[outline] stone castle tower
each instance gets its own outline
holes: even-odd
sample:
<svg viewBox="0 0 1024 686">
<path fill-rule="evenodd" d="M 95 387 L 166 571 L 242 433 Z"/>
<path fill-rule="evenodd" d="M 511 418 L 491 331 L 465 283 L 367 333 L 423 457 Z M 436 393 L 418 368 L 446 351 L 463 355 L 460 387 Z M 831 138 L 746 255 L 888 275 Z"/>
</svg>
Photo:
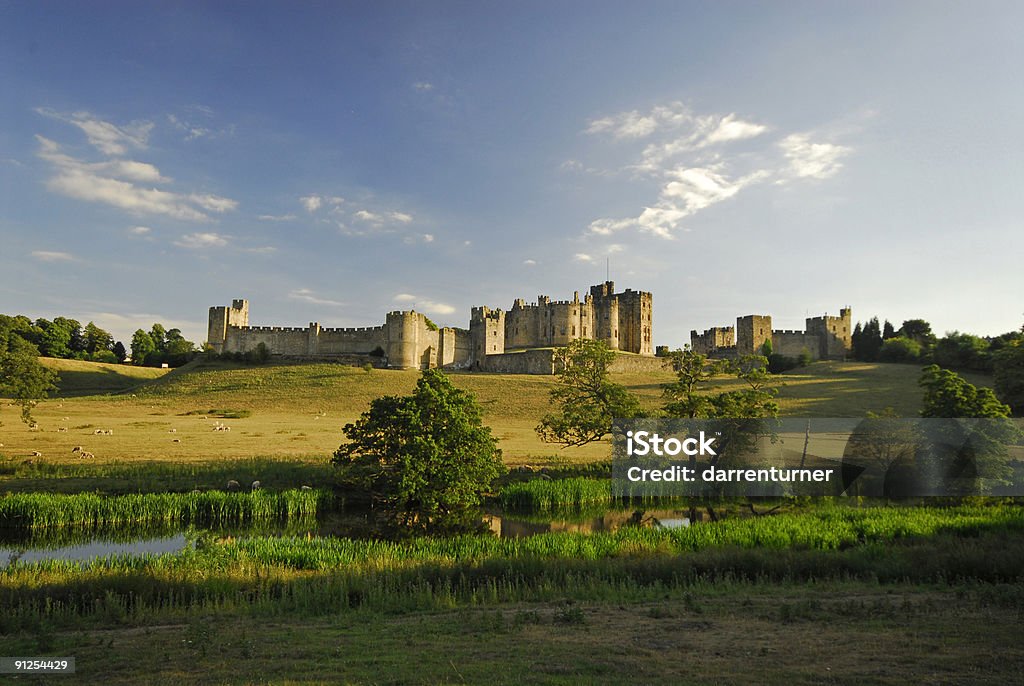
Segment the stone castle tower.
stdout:
<svg viewBox="0 0 1024 686">
<path fill-rule="evenodd" d="M 552 373 L 552 348 L 569 345 L 573 340 L 594 339 L 605 341 L 611 349 L 643 356 L 653 356 L 652 331 L 652 294 L 638 291 L 614 292 L 614 283 L 610 281 L 592 287 L 582 302 L 577 291 L 571 300 L 555 301 L 541 294 L 534 305 L 517 298 L 509 312 L 482 306 L 472 308 L 469 329 L 436 327 L 425 315 L 414 311 L 389 311 L 382 326 L 350 328 L 324 328 L 314 321 L 307 327 L 254 327 L 249 325 L 249 306 L 246 300 L 234 300 L 230 307 L 216 306 L 209 309 L 208 344 L 215 353 L 251 351 L 262 343 L 275 356 L 340 360 L 356 356 L 369 356 L 388 367 L 422 369 L 434 367 L 492 369 L 528 369 L 532 373 Z"/>
</svg>

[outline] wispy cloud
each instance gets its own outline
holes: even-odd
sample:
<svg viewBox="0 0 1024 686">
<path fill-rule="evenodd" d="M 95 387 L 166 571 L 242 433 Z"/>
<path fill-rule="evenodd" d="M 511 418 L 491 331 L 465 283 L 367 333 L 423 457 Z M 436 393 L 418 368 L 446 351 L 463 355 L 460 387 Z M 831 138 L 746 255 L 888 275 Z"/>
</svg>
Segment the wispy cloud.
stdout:
<svg viewBox="0 0 1024 686">
<path fill-rule="evenodd" d="M 841 159 L 851 153 L 851 148 L 830 143 L 817 143 L 811 142 L 807 134 L 792 134 L 780 141 L 779 146 L 790 163 L 789 170 L 797 177 L 823 179 L 834 176 L 842 167 Z"/>
<path fill-rule="evenodd" d="M 771 141 L 771 127 L 735 114 L 697 114 L 681 103 L 675 102 L 646 111 L 633 110 L 589 121 L 584 131 L 590 135 L 609 136 L 617 141 L 650 139 L 639 152 L 637 161 L 623 168 L 642 179 L 652 179 L 657 183 L 650 204 L 640 209 L 636 215 L 624 217 L 601 217 L 590 222 L 585 235 L 608 236 L 630 228 L 670 240 L 684 225 L 685 220 L 715 205 L 735 198 L 746 188 L 775 179 L 778 184 L 794 178 L 824 179 L 834 175 L 841 167 L 841 159 L 852 151 L 849 147 L 819 140 L 811 133 L 793 133 Z M 566 168 L 576 170 L 586 169 L 583 163 L 573 160 Z"/>
<path fill-rule="evenodd" d="M 45 262 L 51 262 L 74 261 L 75 257 L 69 253 L 65 252 L 36 250 L 31 252 L 31 256 L 36 259 Z"/>
<path fill-rule="evenodd" d="M 429 82 L 421 81 L 413 84 L 413 89 L 419 92 L 428 92 L 434 90 L 434 85 Z"/>
<path fill-rule="evenodd" d="M 574 256 L 574 260 L 578 262 L 582 262 L 589 263 L 594 261 L 594 257 L 589 254 L 585 253 L 576 253 Z"/>
<path fill-rule="evenodd" d="M 533 259 L 527 259 L 522 262 L 523 265 L 528 266 L 535 266 L 537 265 L 537 261 Z"/>
<path fill-rule="evenodd" d="M 412 294 L 406 293 L 400 293 L 393 297 L 394 302 L 411 304 L 414 309 L 428 314 L 447 315 L 455 313 L 456 309 L 452 306 L 445 303 L 438 302 Z"/>
<path fill-rule="evenodd" d="M 209 233 L 204 232 L 183 235 L 179 240 L 174 242 L 175 245 L 187 249 L 197 250 L 226 247 L 229 242 L 229 236 L 225 236 L 215 233 Z"/>
<path fill-rule="evenodd" d="M 204 105 L 195 104 L 182 107 L 182 113 L 178 115 L 172 113 L 167 115 L 167 121 L 173 129 L 184 135 L 182 140 L 189 141 L 201 139 L 215 139 L 220 137 L 233 135 L 235 131 L 235 125 L 219 126 L 214 123 L 215 113 L 213 109 Z"/>
<path fill-rule="evenodd" d="M 112 156 L 124 155 L 130 149 L 146 149 L 148 142 L 148 137 L 154 126 L 152 122 L 144 121 L 135 121 L 128 124 L 119 126 L 96 117 L 85 111 L 66 114 L 47 108 L 37 108 L 36 112 L 44 116 L 76 126 L 85 133 L 88 141 L 102 153 Z"/>
<path fill-rule="evenodd" d="M 140 236 L 149 236 L 152 232 L 152 228 L 145 226 L 136 226 L 129 229 L 129 233 L 133 235 Z"/>
<path fill-rule="evenodd" d="M 387 224 L 408 224 L 413 221 L 413 217 L 406 213 L 395 211 L 375 212 L 364 209 L 361 209 L 354 213 L 353 218 L 357 221 L 368 224 L 379 226 Z"/>
<path fill-rule="evenodd" d="M 345 305 L 343 302 L 325 298 L 318 296 L 313 290 L 306 288 L 299 288 L 291 291 L 288 295 L 288 299 L 320 305 L 336 307 Z"/>
<path fill-rule="evenodd" d="M 163 176 L 155 166 L 147 163 L 120 159 L 89 163 L 63 153 L 55 141 L 36 135 L 39 146 L 38 156 L 52 165 L 55 174 L 47 181 L 47 187 L 53 192 L 80 200 L 105 204 L 136 214 L 148 214 L 163 215 L 184 221 L 201 222 L 210 220 L 207 212 L 222 213 L 236 208 L 239 203 L 230 199 L 210 194 L 183 194 L 151 187 L 138 186 L 136 182 L 149 184 L 168 183 L 172 180 Z"/>
<path fill-rule="evenodd" d="M 260 215 L 256 218 L 261 221 L 278 222 L 291 221 L 296 219 L 296 215 L 292 214 L 277 215 L 263 214 L 265 215 Z"/>
<path fill-rule="evenodd" d="M 316 212 L 322 205 L 323 201 L 321 197 L 317 195 L 310 195 L 299 198 L 300 202 L 306 210 L 307 212 L 312 213 Z"/>
</svg>

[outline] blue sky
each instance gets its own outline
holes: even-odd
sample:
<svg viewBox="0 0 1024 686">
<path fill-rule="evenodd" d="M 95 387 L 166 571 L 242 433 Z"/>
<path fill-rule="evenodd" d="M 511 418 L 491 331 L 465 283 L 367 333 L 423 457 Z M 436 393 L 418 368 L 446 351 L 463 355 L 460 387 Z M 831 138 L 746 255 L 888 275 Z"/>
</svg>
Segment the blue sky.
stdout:
<svg viewBox="0 0 1024 686">
<path fill-rule="evenodd" d="M 0 312 L 94 320 L 127 342 L 133 330 L 160 321 L 201 342 L 208 306 L 248 298 L 253 324 L 360 326 L 379 324 L 388 310 L 416 308 L 442 324 L 466 327 L 473 305 L 508 308 L 516 297 L 564 299 L 604 279 L 607 264 L 618 287 L 653 291 L 655 344 L 681 346 L 692 329 L 733 323 L 737 314 L 768 313 L 778 328 L 801 328 L 805 318 L 851 305 L 855 318 L 928 319 L 935 329 L 998 334 L 1024 322 L 1024 192 L 1024 48 L 1021 3 L 376 2 L 372 3 L 43 3 L 0 4 Z"/>
</svg>

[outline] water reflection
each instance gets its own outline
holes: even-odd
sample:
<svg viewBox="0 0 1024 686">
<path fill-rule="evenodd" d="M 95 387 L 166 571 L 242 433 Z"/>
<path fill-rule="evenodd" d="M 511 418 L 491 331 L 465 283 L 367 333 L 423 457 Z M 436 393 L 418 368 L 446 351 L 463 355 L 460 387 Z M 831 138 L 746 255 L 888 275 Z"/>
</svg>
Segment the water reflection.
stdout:
<svg viewBox="0 0 1024 686">
<path fill-rule="evenodd" d="M 463 534 L 495 535 L 505 538 L 518 538 L 553 532 L 597 533 L 614 531 L 626 527 L 684 528 L 690 526 L 694 512 L 689 510 L 667 509 L 619 509 L 605 508 L 578 513 L 552 513 L 533 515 L 495 511 L 466 513 L 454 520 L 431 522 L 428 529 L 413 531 L 397 528 L 379 513 L 369 510 L 351 510 L 329 514 L 314 525 L 295 527 L 262 526 L 201 529 L 176 527 L 170 525 L 92 529 L 41 529 L 29 531 L 0 531 L 0 570 L 15 561 L 26 563 L 47 560 L 83 561 L 111 555 L 139 556 L 181 552 L 198 540 L 218 542 L 232 539 L 258 536 L 341 537 L 345 538 L 399 540 L 425 534 L 436 536 Z"/>
<path fill-rule="evenodd" d="M 189 544 L 185 534 L 181 533 L 170 537 L 150 538 L 127 542 L 96 540 L 74 545 L 70 545 L 53 548 L 14 548 L 7 545 L 0 547 L 0 570 L 15 562 L 28 563 L 50 560 L 84 561 L 111 555 L 133 555 L 137 556 L 179 552 L 185 549 Z"/>
<path fill-rule="evenodd" d="M 690 526 L 691 520 L 687 511 L 675 510 L 608 510 L 600 514 L 589 514 L 575 517 L 567 515 L 550 514 L 543 516 L 532 516 L 509 513 L 505 514 L 495 513 L 486 516 L 490 530 L 500 537 L 508 538 L 529 536 L 552 532 L 566 532 L 585 533 L 608 532 L 627 527 L 682 528 Z"/>
</svg>

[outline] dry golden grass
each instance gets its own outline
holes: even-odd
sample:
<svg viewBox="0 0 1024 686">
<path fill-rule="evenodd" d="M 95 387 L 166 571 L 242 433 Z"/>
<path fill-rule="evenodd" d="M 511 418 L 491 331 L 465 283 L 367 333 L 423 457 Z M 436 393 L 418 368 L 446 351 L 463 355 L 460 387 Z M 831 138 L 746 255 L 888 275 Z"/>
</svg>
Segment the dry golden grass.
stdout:
<svg viewBox="0 0 1024 686">
<path fill-rule="evenodd" d="M 410 393 L 420 373 L 413 371 L 363 369 L 329 364 L 277 364 L 252 368 L 221 364 L 194 364 L 171 372 L 114 365 L 46 360 L 61 373 L 64 397 L 43 402 L 35 411 L 40 430 L 31 432 L 19 421 L 16 409 L 5 404 L 0 410 L 0 455 L 29 458 L 33 450 L 42 453 L 45 461 L 67 462 L 81 460 L 71 449 L 77 445 L 94 454 L 97 462 L 145 460 L 149 461 L 204 462 L 265 456 L 322 461 L 342 443 L 342 425 L 355 420 L 377 396 Z M 859 416 L 891 406 L 903 416 L 916 416 L 920 410 L 919 366 L 824 362 L 781 376 L 780 405 L 784 416 Z M 453 373 L 453 383 L 475 394 L 485 411 L 485 421 L 500 440 L 506 463 L 538 465 L 607 459 L 611 453 L 607 443 L 566 450 L 541 442 L 533 431 L 541 416 L 551 408 L 549 394 L 556 380 L 548 376 Z M 661 385 L 674 379 L 670 372 L 615 375 L 615 379 L 639 394 L 646 409 L 655 410 L 661 401 Z M 210 410 L 242 412 L 243 418 L 221 418 Z M 107 395 L 72 396 L 90 388 L 99 389 Z M 736 380 L 724 380 L 718 388 L 735 387 Z M 113 434 L 97 435 L 97 430 L 113 430 Z M 231 430 L 214 430 L 222 424 Z"/>
</svg>

